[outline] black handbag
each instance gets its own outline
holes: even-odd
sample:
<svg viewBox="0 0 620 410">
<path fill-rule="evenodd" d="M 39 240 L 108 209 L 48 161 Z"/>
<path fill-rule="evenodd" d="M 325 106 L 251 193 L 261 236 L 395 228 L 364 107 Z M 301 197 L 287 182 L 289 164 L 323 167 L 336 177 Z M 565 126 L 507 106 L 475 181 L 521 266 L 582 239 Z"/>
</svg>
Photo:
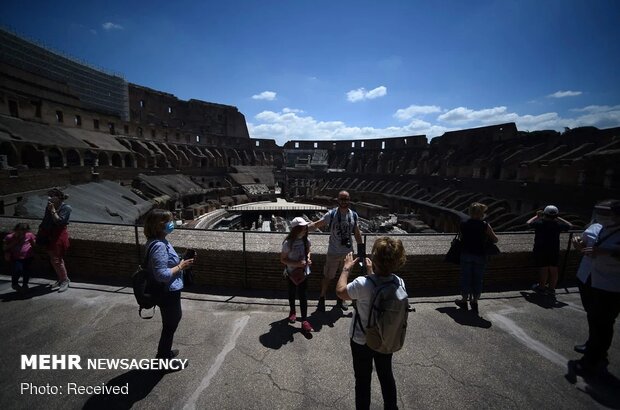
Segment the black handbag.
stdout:
<svg viewBox="0 0 620 410">
<path fill-rule="evenodd" d="M 461 252 L 462 245 L 460 237 L 460 232 L 456 234 L 451 243 L 451 245 L 445 257 L 445 262 L 456 264 L 460 264 L 460 260 Z"/>
<path fill-rule="evenodd" d="M 498 248 L 496 244 L 488 240 L 487 240 L 485 244 L 485 253 L 488 257 L 489 256 L 497 255 L 501 253 L 500 249 Z"/>
</svg>

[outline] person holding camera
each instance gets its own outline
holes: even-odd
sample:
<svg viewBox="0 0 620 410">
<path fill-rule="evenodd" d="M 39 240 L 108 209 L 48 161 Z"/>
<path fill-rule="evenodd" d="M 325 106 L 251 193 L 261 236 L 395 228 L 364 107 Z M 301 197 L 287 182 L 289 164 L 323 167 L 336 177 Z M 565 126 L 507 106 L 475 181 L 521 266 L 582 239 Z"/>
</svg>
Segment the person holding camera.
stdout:
<svg viewBox="0 0 620 410">
<path fill-rule="evenodd" d="M 539 282 L 532 286 L 532 290 L 541 293 L 554 296 L 558 278 L 559 255 L 560 249 L 560 233 L 568 231 L 572 227 L 571 223 L 559 217 L 559 211 L 557 207 L 553 205 L 548 205 L 542 210 L 537 211 L 536 215 L 526 222 L 527 224 L 535 230 L 533 253 L 536 266 L 540 268 Z"/>
<path fill-rule="evenodd" d="M 37 245 L 45 246 L 54 270 L 57 276 L 57 281 L 51 288 L 58 288 L 58 292 L 65 292 L 69 287 L 70 282 L 63 258 L 69 247 L 69 236 L 67 227 L 72 209 L 69 205 L 63 202 L 68 198 L 59 188 L 54 188 L 48 191 L 48 200 L 43 219 L 39 226 L 39 230 L 37 234 Z"/>
<path fill-rule="evenodd" d="M 359 217 L 356 212 L 350 209 L 350 194 L 346 191 L 340 191 L 337 198 L 338 206 L 328 212 L 319 220 L 309 224 L 309 230 L 314 229 L 320 229 L 326 226 L 330 234 L 328 247 L 321 285 L 321 290 L 318 307 L 320 311 L 325 311 L 325 298 L 328 286 L 331 280 L 335 278 L 337 272 L 342 269 L 346 255 L 352 252 L 352 236 L 354 236 L 358 246 L 363 243 L 360 229 L 357 222 Z M 337 300 L 337 306 L 343 310 L 347 310 L 348 306 L 339 298 Z"/>
<path fill-rule="evenodd" d="M 161 209 L 153 209 L 146 217 L 144 224 L 144 234 L 147 239 L 146 249 L 150 249 L 147 266 L 156 281 L 162 284 L 163 292 L 161 300 L 158 304 L 160 308 L 162 319 L 162 330 L 158 346 L 156 358 L 172 359 L 178 355 L 178 350 L 172 350 L 174 334 L 182 317 L 181 298 L 181 291 L 184 286 L 183 274 L 185 269 L 191 268 L 195 259 L 181 259 L 166 238 L 173 231 L 175 226 L 171 212 Z"/>
<path fill-rule="evenodd" d="M 371 386 L 373 362 L 377 373 L 384 402 L 384 409 L 397 409 L 397 390 L 392 368 L 393 353 L 382 353 L 374 350 L 368 346 L 366 334 L 360 324 L 368 322 L 376 283 L 383 284 L 397 279 L 405 292 L 403 280 L 396 276 L 393 272 L 403 266 L 406 261 L 406 253 L 401 240 L 388 237 L 380 237 L 375 242 L 372 249 L 372 260 L 367 257 L 365 261 L 367 276 L 359 276 L 347 284 L 349 275 L 354 265 L 358 262 L 359 258 L 354 258 L 352 252 L 345 256 L 344 265 L 336 286 L 337 297 L 347 300 L 356 300 L 356 309 L 355 316 L 351 322 L 349 332 L 355 380 L 355 409 L 369 409 L 371 400 Z"/>
</svg>

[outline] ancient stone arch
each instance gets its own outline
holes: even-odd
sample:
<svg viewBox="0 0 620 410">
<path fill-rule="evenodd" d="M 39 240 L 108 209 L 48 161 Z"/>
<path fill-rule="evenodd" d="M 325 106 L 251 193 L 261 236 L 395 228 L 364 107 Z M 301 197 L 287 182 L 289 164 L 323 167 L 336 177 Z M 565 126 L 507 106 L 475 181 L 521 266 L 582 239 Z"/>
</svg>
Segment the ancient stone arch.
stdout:
<svg viewBox="0 0 620 410">
<path fill-rule="evenodd" d="M 53 147 L 48 150 L 47 154 L 48 158 L 48 162 L 49 168 L 63 168 L 65 163 L 63 153 L 60 149 L 56 147 Z"/>
<path fill-rule="evenodd" d="M 30 168 L 46 168 L 45 155 L 43 151 L 37 150 L 32 144 L 28 144 L 23 146 L 21 152 L 21 163 L 28 166 Z"/>
<path fill-rule="evenodd" d="M 120 154 L 118 153 L 113 153 L 111 157 L 112 166 L 122 168 L 123 166 L 123 160 Z"/>
<path fill-rule="evenodd" d="M 124 158 L 125 166 L 125 167 L 134 168 L 136 167 L 136 163 L 133 156 L 131 154 L 127 153 Z"/>
<path fill-rule="evenodd" d="M 84 153 L 84 166 L 88 166 L 92 167 L 97 165 L 97 154 L 91 150 L 86 150 Z"/>
<path fill-rule="evenodd" d="M 75 149 L 68 149 L 65 154 L 66 154 L 66 158 L 67 166 L 81 166 L 83 165 L 81 156 L 79 152 Z"/>
<path fill-rule="evenodd" d="M 109 166 L 110 164 L 110 160 L 109 155 L 105 152 L 103 151 L 99 152 L 99 153 L 97 157 L 99 166 Z"/>
<path fill-rule="evenodd" d="M 18 152 L 15 146 L 12 142 L 5 141 L 0 144 L 0 155 L 6 155 L 7 157 L 8 165 L 12 166 L 16 166 L 19 164 L 20 160 Z"/>
</svg>

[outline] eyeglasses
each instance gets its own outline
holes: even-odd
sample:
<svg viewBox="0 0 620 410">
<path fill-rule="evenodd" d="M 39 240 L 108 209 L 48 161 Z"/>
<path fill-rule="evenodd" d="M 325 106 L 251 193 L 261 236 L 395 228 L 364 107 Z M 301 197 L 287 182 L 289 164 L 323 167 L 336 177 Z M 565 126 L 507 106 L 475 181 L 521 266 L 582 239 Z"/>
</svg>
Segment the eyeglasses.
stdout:
<svg viewBox="0 0 620 410">
<path fill-rule="evenodd" d="M 350 198 L 338 198 L 338 201 L 346 201 L 346 202 L 350 201 Z"/>
</svg>

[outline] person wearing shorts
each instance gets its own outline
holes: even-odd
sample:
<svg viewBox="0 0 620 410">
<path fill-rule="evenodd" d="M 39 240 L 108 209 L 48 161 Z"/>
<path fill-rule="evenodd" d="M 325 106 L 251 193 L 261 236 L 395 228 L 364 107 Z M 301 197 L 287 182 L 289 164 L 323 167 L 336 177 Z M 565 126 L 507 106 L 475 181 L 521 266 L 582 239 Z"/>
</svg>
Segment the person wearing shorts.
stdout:
<svg viewBox="0 0 620 410">
<path fill-rule="evenodd" d="M 355 236 L 355 240 L 358 245 L 363 243 L 360 229 L 357 222 L 358 218 L 356 212 L 350 209 L 350 194 L 346 191 L 340 191 L 338 195 L 338 207 L 333 209 L 328 212 L 318 221 L 309 224 L 309 230 L 322 228 L 326 227 L 330 233 L 325 265 L 323 271 L 323 278 L 321 284 L 321 290 L 318 307 L 320 311 L 325 311 L 325 298 L 330 281 L 336 277 L 337 273 L 341 271 L 343 266 L 346 255 L 353 251 L 352 242 L 352 236 Z M 347 306 L 339 297 L 337 300 L 337 306 L 343 310 L 348 310 Z"/>
</svg>

